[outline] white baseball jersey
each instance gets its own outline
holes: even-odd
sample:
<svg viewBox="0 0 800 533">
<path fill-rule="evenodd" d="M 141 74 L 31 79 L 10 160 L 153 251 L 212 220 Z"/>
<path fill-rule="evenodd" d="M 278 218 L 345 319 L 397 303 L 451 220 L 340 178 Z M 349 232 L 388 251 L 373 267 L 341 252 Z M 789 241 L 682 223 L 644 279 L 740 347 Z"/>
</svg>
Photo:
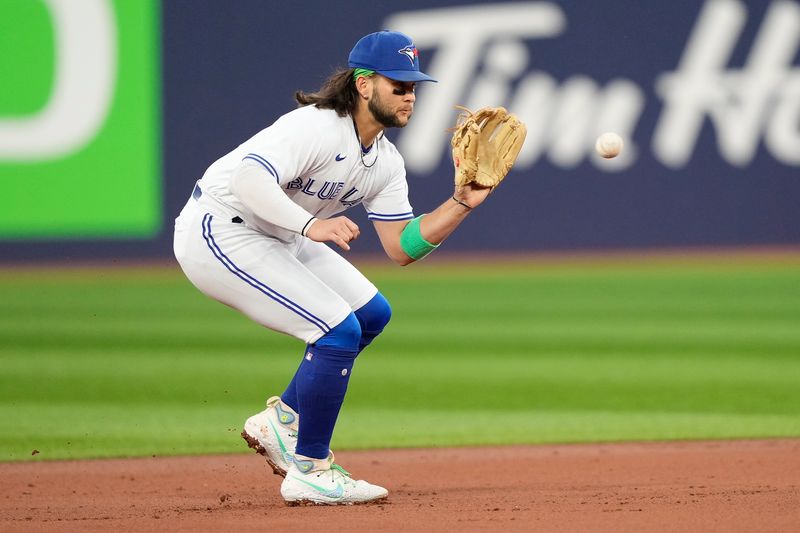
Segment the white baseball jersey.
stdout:
<svg viewBox="0 0 800 533">
<path fill-rule="evenodd" d="M 351 116 L 340 117 L 332 110 L 306 106 L 290 112 L 211 165 L 198 183 L 204 194 L 209 194 L 239 213 L 243 219 L 266 234 L 285 240 L 291 238 L 292 232 L 260 219 L 247 209 L 229 190 L 230 177 L 242 162 L 261 166 L 268 175 L 279 183 L 289 198 L 317 218 L 327 219 L 356 204 L 363 203 L 371 220 L 406 220 L 414 217 L 408 198 L 408 190 L 403 159 L 392 143 L 381 134 L 367 153 L 363 153 Z"/>
<path fill-rule="evenodd" d="M 371 220 L 395 221 L 413 219 L 402 157 L 388 140 L 381 136 L 367 153 L 363 153 L 351 117 L 340 117 L 333 111 L 307 106 L 288 113 L 210 166 L 175 222 L 174 252 L 183 270 L 192 283 L 205 294 L 240 311 L 263 326 L 294 336 L 310 345 L 375 296 L 377 288 L 348 261 L 325 244 L 314 241 L 255 216 L 230 191 L 231 177 L 241 165 L 257 165 L 264 169 L 264 179 L 274 179 L 291 200 L 318 218 L 328 218 L 356 204 L 363 203 Z"/>
</svg>

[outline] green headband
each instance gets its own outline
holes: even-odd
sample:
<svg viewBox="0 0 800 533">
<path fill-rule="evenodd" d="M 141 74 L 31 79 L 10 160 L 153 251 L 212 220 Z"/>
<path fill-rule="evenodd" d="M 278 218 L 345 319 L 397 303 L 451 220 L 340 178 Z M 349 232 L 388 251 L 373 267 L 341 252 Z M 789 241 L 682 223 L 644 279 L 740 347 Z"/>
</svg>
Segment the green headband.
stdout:
<svg viewBox="0 0 800 533">
<path fill-rule="evenodd" d="M 363 68 L 355 68 L 353 74 L 353 79 L 356 80 L 360 77 L 368 77 L 376 73 L 375 72 L 375 71 Z"/>
</svg>

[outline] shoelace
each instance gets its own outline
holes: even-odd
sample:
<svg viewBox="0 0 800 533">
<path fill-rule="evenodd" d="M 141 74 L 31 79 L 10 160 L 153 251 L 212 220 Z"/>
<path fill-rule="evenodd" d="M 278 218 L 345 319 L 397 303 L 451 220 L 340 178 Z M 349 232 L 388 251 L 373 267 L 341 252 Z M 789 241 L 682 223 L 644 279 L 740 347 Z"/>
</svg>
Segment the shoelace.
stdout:
<svg viewBox="0 0 800 533">
<path fill-rule="evenodd" d="M 339 465 L 335 463 L 333 463 L 331 467 L 331 470 L 336 470 L 340 472 L 347 477 L 351 477 L 351 474 L 342 467 Z"/>
<path fill-rule="evenodd" d="M 331 475 L 331 483 L 336 481 L 337 473 L 341 478 L 344 483 L 350 485 L 355 483 L 352 479 L 349 472 L 348 472 L 338 464 L 333 463 L 328 471 Z"/>
</svg>

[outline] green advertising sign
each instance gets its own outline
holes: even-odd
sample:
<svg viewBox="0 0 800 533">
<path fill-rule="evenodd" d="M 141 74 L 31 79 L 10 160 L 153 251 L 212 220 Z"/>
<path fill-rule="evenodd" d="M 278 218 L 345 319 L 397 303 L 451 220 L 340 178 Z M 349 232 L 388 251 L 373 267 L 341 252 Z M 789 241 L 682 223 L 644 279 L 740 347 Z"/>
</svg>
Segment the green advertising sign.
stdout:
<svg viewBox="0 0 800 533">
<path fill-rule="evenodd" d="M 0 145 L 0 180 L 5 200 L 0 213 L 0 240 L 32 239 L 147 238 L 157 233 L 161 225 L 159 6 L 157 0 L 4 0 L 0 28 Z"/>
</svg>

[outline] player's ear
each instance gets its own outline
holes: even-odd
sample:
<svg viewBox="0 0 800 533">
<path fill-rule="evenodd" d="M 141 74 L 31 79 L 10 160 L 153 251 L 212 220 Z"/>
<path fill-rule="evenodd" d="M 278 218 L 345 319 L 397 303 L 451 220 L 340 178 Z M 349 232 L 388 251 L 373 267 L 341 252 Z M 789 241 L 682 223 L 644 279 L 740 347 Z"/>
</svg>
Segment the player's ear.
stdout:
<svg viewBox="0 0 800 533">
<path fill-rule="evenodd" d="M 368 77 L 364 76 L 361 76 L 356 79 L 356 88 L 359 94 L 363 99 L 367 99 L 370 93 L 371 89 L 371 83 Z"/>
</svg>

